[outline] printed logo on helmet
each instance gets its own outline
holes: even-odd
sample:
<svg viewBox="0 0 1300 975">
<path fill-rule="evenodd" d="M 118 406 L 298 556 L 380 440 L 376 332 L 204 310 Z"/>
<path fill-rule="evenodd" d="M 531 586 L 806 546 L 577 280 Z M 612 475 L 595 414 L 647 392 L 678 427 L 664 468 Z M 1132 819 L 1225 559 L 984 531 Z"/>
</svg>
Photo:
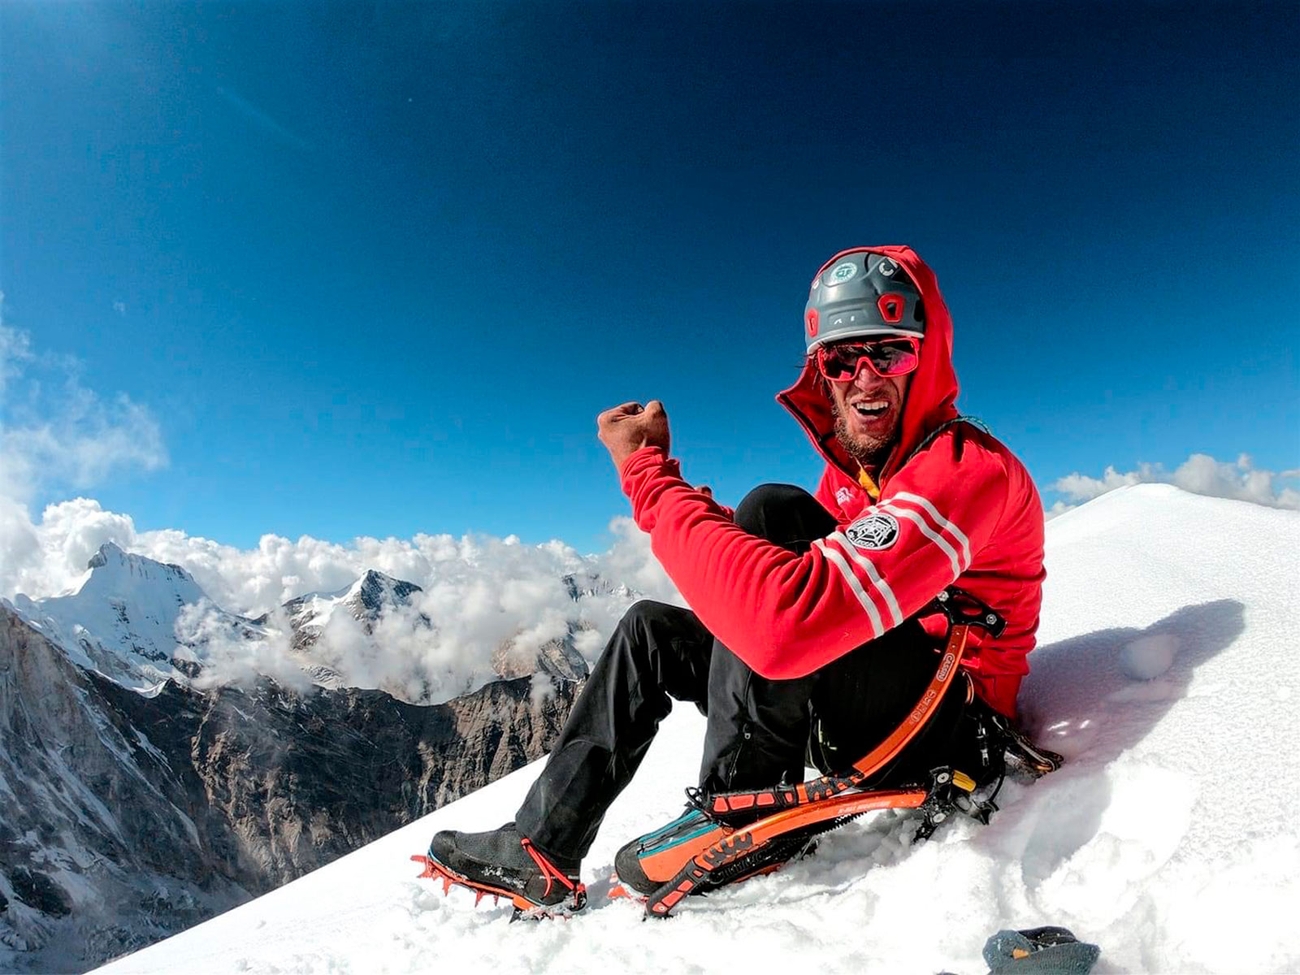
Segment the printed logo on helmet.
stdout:
<svg viewBox="0 0 1300 975">
<path fill-rule="evenodd" d="M 899 523 L 892 515 L 878 511 L 853 523 L 845 530 L 845 534 L 856 548 L 871 550 L 882 550 L 891 547 L 899 536 Z"/>
<path fill-rule="evenodd" d="M 889 258 L 884 258 L 877 267 L 877 269 L 881 275 L 888 277 L 892 276 L 898 269 L 898 264 Z"/>
<path fill-rule="evenodd" d="M 825 282 L 828 286 L 842 284 L 854 278 L 858 272 L 858 266 L 851 261 L 844 261 L 825 273 L 824 278 Z"/>
</svg>

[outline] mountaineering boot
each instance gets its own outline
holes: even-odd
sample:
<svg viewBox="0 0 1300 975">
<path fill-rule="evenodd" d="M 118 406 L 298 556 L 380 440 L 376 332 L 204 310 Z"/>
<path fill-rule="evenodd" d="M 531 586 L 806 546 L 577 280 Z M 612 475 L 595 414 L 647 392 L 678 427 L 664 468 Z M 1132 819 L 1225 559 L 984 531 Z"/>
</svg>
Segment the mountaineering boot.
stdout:
<svg viewBox="0 0 1300 975">
<path fill-rule="evenodd" d="M 761 819 L 761 814 L 749 813 L 738 817 L 733 814 L 725 824 L 702 811 L 698 797 L 692 799 L 683 813 L 671 822 L 624 845 L 615 856 L 615 873 L 622 887 L 648 898 L 676 877 L 697 855 L 704 854 L 713 846 L 738 833 L 746 843 L 746 828 Z M 792 832 L 790 836 L 768 844 L 752 854 L 733 859 L 725 868 L 712 870 L 708 880 L 693 887 L 691 893 L 700 894 L 762 874 L 773 872 L 790 860 L 810 854 L 815 845 L 811 836 L 820 830 Z"/>
<path fill-rule="evenodd" d="M 424 875 L 443 879 L 445 890 L 454 884 L 476 891 L 480 898 L 484 895 L 508 897 L 516 908 L 516 914 L 537 917 L 573 913 L 586 905 L 586 890 L 579 880 L 580 862 L 544 855 L 511 822 L 494 831 L 471 833 L 444 830 L 435 834 L 429 848 Z"/>
<path fill-rule="evenodd" d="M 683 813 L 665 826 L 630 841 L 619 850 L 615 858 L 615 871 L 622 884 L 642 895 L 650 895 L 674 877 L 690 859 L 732 831 L 711 819 L 698 808 L 689 804 Z"/>
</svg>

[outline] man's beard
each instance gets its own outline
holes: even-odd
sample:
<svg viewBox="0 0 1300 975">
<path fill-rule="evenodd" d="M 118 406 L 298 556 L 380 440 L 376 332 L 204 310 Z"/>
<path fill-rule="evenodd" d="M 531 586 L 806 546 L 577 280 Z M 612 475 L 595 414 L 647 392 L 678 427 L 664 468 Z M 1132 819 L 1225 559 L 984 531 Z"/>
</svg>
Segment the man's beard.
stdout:
<svg viewBox="0 0 1300 975">
<path fill-rule="evenodd" d="M 846 452 L 863 468 L 877 470 L 887 458 L 895 442 L 899 424 L 895 423 L 887 438 L 881 439 L 876 438 L 858 439 L 851 435 L 846 421 L 839 411 L 835 410 L 835 425 L 834 430 L 837 439 Z"/>
</svg>

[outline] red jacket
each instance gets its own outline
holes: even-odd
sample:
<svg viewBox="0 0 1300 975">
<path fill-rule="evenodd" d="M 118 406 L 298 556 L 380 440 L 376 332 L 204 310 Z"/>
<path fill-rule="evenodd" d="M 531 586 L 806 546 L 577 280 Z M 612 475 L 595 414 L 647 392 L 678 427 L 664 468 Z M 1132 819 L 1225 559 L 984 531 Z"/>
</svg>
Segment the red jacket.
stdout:
<svg viewBox="0 0 1300 975">
<path fill-rule="evenodd" d="M 620 473 L 637 524 L 651 535 L 652 550 L 705 627 L 758 673 L 773 680 L 805 676 L 914 615 L 945 587 L 954 582 L 1002 613 L 1008 624 L 1000 639 L 978 638 L 967 660 L 979 695 L 997 710 L 1014 717 L 1016 696 L 1037 629 L 1043 577 L 1043 507 L 1028 472 L 1007 447 L 979 427 L 956 418 L 958 385 L 951 361 L 952 322 L 933 273 L 909 247 L 880 247 L 909 272 L 921 289 L 927 319 L 920 363 L 907 390 L 898 443 L 879 472 L 880 498 L 874 502 L 857 480 L 857 467 L 835 440 L 830 401 L 813 362 L 808 361 L 797 383 L 777 398 L 800 422 L 828 463 L 815 494 L 840 527 L 801 556 L 741 530 L 714 501 L 681 478 L 679 465 L 654 446 L 635 451 Z"/>
</svg>

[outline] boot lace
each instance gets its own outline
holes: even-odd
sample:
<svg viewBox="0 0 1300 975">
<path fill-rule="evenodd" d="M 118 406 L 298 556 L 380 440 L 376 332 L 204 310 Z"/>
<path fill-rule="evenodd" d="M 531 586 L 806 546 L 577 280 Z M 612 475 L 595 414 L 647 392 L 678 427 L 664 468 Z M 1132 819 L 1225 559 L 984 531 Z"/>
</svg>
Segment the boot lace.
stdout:
<svg viewBox="0 0 1300 975">
<path fill-rule="evenodd" d="M 577 894 L 583 889 L 582 885 L 572 880 L 561 871 L 544 855 L 538 850 L 527 837 L 523 837 L 520 844 L 533 860 L 546 880 L 546 885 L 543 897 L 549 896 L 554 881 L 558 881 L 572 893 Z"/>
</svg>

